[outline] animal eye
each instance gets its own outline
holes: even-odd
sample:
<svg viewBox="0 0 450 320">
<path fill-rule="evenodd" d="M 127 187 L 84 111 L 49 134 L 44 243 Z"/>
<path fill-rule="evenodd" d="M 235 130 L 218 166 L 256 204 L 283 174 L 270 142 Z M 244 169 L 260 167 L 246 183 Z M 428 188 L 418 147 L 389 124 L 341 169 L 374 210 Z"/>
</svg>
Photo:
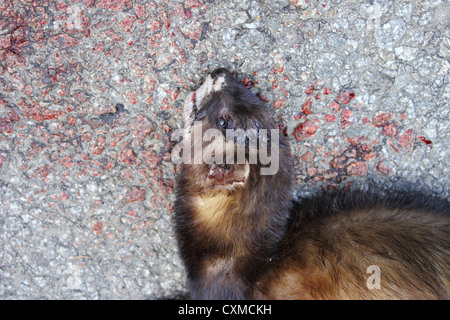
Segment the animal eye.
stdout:
<svg viewBox="0 0 450 320">
<path fill-rule="evenodd" d="M 222 116 L 219 120 L 219 124 L 222 128 L 226 129 L 228 125 L 228 121 L 226 120 L 224 116 Z"/>
</svg>

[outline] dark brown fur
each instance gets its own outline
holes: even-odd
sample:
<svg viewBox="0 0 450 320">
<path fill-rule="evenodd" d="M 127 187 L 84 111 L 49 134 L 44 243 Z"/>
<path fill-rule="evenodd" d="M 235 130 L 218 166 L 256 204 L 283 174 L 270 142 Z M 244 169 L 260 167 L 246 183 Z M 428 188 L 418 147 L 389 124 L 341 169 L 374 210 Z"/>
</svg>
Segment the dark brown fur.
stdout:
<svg viewBox="0 0 450 320">
<path fill-rule="evenodd" d="M 181 256 L 185 264 L 192 298 L 197 299 L 442 299 L 448 299 L 450 274 L 449 239 L 450 224 L 448 202 L 442 201 L 439 207 L 421 196 L 405 193 L 383 197 L 374 193 L 362 192 L 339 193 L 332 195 L 325 193 L 312 199 L 293 202 L 293 163 L 289 143 L 285 137 L 280 135 L 280 165 L 276 175 L 260 176 L 261 163 L 251 165 L 245 183 L 224 187 L 208 187 L 207 178 L 210 166 L 203 164 L 183 164 L 177 182 L 177 198 L 175 206 L 175 228 Z M 218 119 L 225 114 L 235 128 L 276 128 L 265 105 L 226 71 L 219 68 L 197 92 L 202 98 L 187 103 L 185 121 L 204 120 L 204 128 L 217 127 Z M 366 272 L 370 265 L 379 266 L 381 273 L 381 289 L 368 289 L 366 281 L 370 274 Z M 221 76 L 226 83 L 221 86 L 214 81 Z M 236 171 L 242 171 L 244 167 L 235 167 Z M 213 90 L 204 89 L 209 85 Z"/>
</svg>

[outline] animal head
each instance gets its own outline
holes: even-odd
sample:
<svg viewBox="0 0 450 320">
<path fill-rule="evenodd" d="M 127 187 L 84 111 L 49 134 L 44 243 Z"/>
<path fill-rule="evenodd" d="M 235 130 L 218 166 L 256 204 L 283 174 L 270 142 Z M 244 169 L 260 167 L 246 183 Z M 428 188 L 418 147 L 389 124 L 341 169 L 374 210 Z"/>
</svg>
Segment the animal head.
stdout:
<svg viewBox="0 0 450 320">
<path fill-rule="evenodd" d="M 268 175 L 277 173 L 279 165 L 278 161 L 280 142 L 281 137 L 283 148 L 289 145 L 281 136 L 264 102 L 233 77 L 231 73 L 225 69 L 217 69 L 209 75 L 201 86 L 196 91 L 190 92 L 186 98 L 183 113 L 183 118 L 185 126 L 183 136 L 183 162 L 188 165 L 191 172 L 197 179 L 197 183 L 204 189 L 225 189 L 232 190 L 246 183 L 252 170 L 258 169 L 260 174 Z"/>
</svg>

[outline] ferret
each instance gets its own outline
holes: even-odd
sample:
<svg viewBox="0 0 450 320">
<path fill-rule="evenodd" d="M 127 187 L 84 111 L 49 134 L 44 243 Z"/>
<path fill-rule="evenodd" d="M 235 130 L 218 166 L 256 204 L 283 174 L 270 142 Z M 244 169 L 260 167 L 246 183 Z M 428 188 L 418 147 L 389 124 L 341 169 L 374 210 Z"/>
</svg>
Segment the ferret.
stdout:
<svg viewBox="0 0 450 320">
<path fill-rule="evenodd" d="M 277 128 L 265 103 L 238 81 L 225 69 L 217 69 L 209 75 L 199 89 L 188 94 L 184 105 L 183 160 L 177 177 L 174 222 L 179 251 L 185 266 L 191 298 L 196 299 L 449 299 L 450 261 L 449 253 L 450 235 L 449 203 L 445 200 L 435 202 L 425 196 L 411 192 L 378 194 L 374 192 L 322 192 L 309 199 L 294 200 L 294 162 L 288 137 L 276 134 Z M 263 170 L 272 168 L 263 153 L 278 162 L 270 174 L 262 174 Z M 269 150 L 272 143 L 277 145 L 276 150 Z"/>
</svg>

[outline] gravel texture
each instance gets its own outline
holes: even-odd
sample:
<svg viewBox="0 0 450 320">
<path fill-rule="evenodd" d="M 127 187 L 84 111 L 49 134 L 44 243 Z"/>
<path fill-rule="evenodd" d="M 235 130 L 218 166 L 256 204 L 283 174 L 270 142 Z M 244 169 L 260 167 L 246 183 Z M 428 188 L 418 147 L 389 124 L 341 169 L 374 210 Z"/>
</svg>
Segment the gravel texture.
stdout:
<svg viewBox="0 0 450 320">
<path fill-rule="evenodd" d="M 388 188 L 402 180 L 446 198 L 450 197 L 449 178 L 450 26 L 450 3 L 439 0 L 389 1 L 385 0 L 357 1 L 276 0 L 272 1 L 221 1 L 67 0 L 63 1 L 1 0 L 0 8 L 0 299 L 147 299 L 184 297 L 186 293 L 184 273 L 176 248 L 171 221 L 174 197 L 173 190 L 176 168 L 171 161 L 171 131 L 181 127 L 182 102 L 188 91 L 196 88 L 208 73 L 218 67 L 225 67 L 269 104 L 281 131 L 290 136 L 297 156 L 298 196 L 308 195 L 318 187 L 374 180 Z"/>
</svg>

